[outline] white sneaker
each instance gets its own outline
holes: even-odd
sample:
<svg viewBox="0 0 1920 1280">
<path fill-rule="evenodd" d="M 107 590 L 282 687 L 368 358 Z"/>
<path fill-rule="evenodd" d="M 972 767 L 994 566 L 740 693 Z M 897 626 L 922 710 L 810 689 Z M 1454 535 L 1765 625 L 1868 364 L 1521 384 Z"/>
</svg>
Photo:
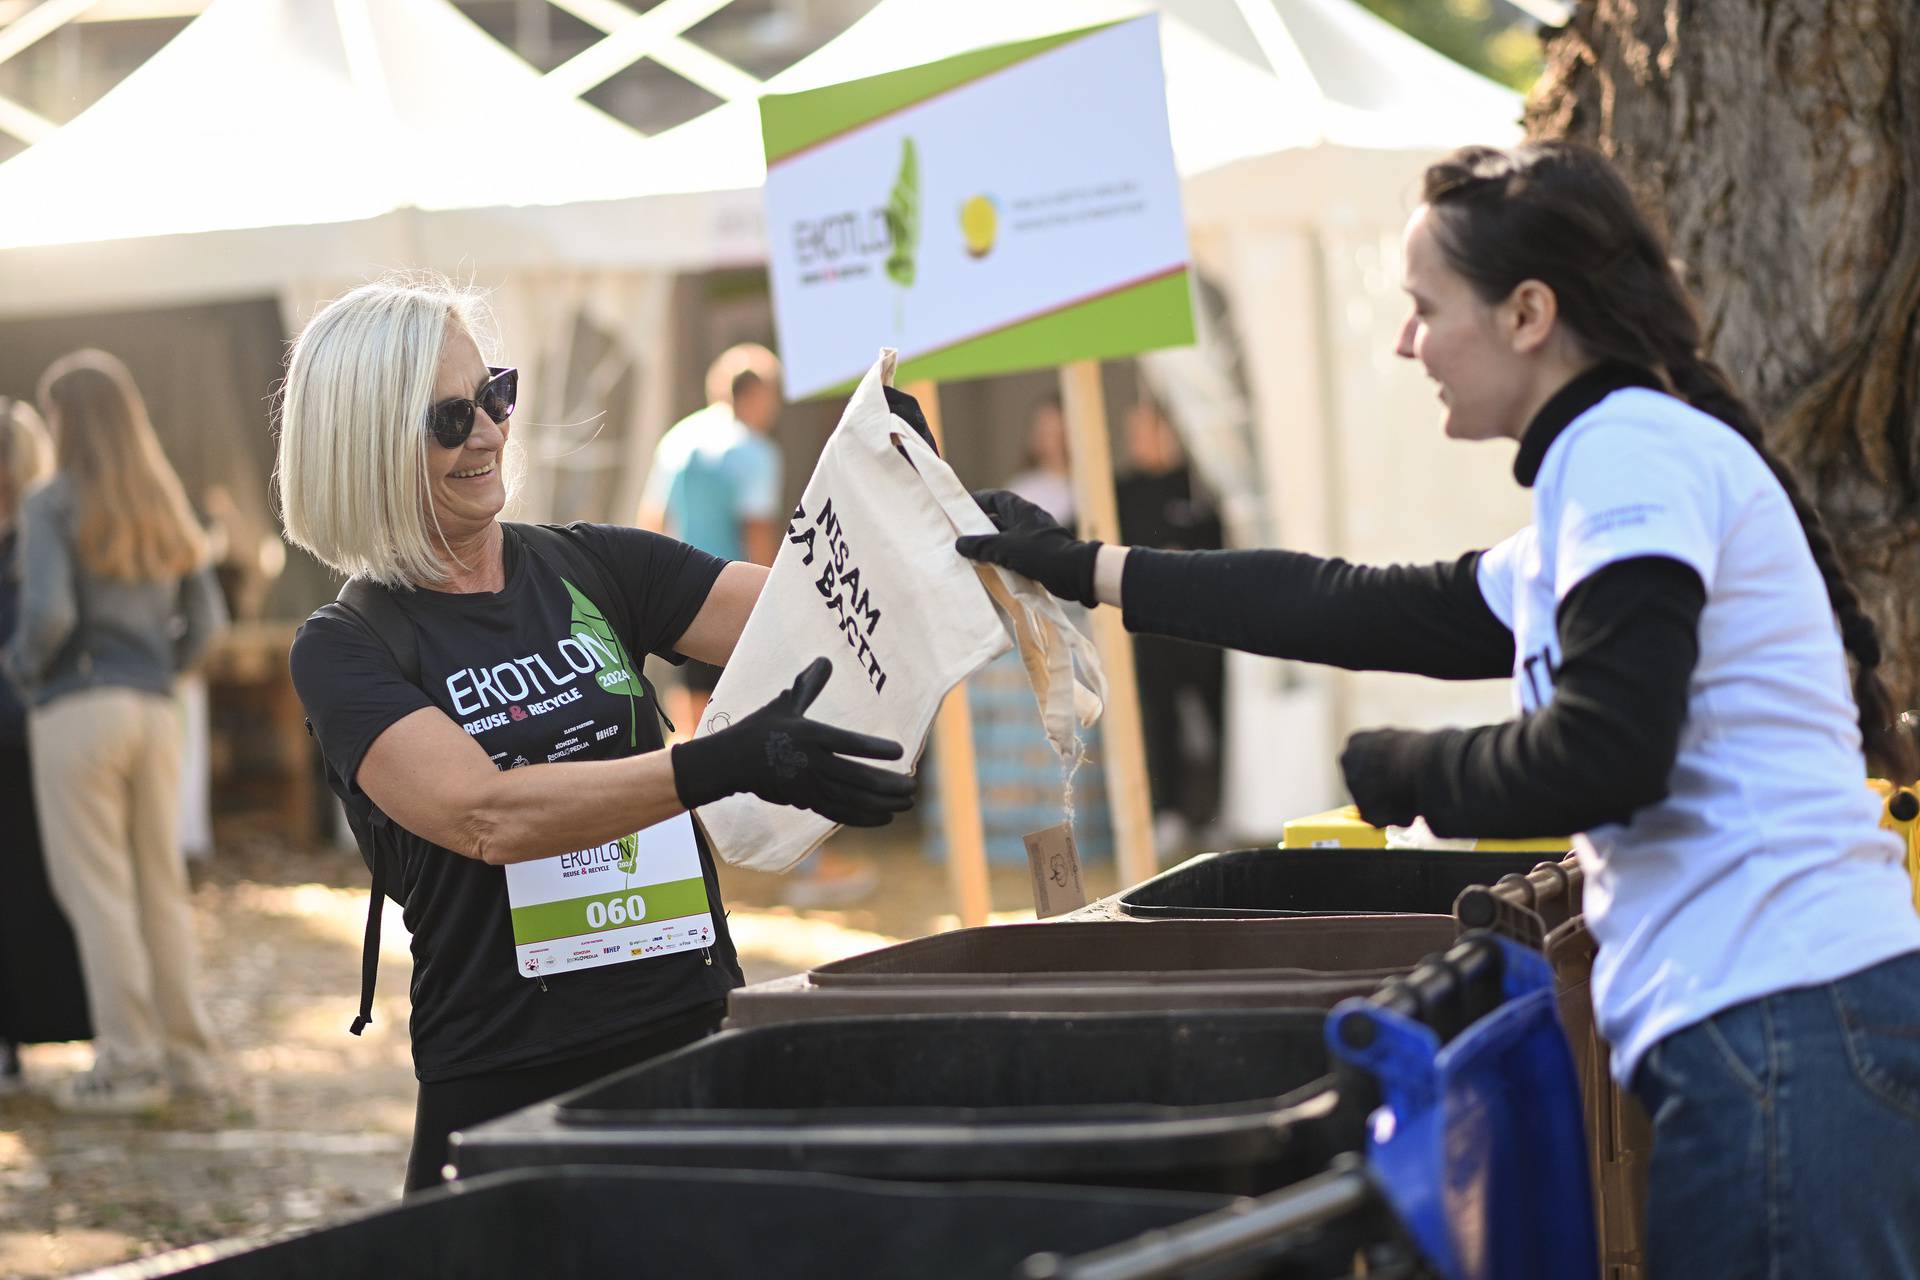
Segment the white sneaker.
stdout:
<svg viewBox="0 0 1920 1280">
<path fill-rule="evenodd" d="M 96 1069 L 69 1077 L 59 1082 L 53 1093 L 54 1104 L 61 1110 L 76 1114 L 109 1115 L 139 1115 L 158 1111 L 169 1102 L 171 1092 L 164 1076 L 158 1071 L 111 1073 Z"/>
</svg>

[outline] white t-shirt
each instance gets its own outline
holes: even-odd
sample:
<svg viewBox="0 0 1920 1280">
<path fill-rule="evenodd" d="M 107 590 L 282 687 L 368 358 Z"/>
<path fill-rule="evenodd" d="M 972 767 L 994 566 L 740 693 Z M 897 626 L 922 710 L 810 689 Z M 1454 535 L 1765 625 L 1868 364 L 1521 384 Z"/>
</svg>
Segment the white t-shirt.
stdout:
<svg viewBox="0 0 1920 1280">
<path fill-rule="evenodd" d="M 1832 981 L 1920 947 L 1920 928 L 1896 837 L 1877 828 L 1881 802 L 1866 788 L 1856 710 L 1839 633 L 1822 579 L 1785 492 L 1756 452 L 1726 425 L 1659 391 L 1633 388 L 1614 392 L 1575 419 L 1548 448 L 1534 486 L 1534 523 L 1483 555 L 1478 573 L 1483 597 L 1515 635 L 1515 695 L 1520 711 L 1536 710 L 1551 698 L 1559 660 L 1555 610 L 1579 582 L 1612 562 L 1649 555 L 1674 558 L 1697 571 L 1707 595 L 1685 721 L 1668 799 L 1574 839 L 1586 880 L 1584 912 L 1600 948 L 1592 982 L 1598 1024 L 1613 1046 L 1612 1074 L 1627 1083 L 1643 1054 L 1660 1039 L 1729 1007 L 1779 991 Z"/>
</svg>

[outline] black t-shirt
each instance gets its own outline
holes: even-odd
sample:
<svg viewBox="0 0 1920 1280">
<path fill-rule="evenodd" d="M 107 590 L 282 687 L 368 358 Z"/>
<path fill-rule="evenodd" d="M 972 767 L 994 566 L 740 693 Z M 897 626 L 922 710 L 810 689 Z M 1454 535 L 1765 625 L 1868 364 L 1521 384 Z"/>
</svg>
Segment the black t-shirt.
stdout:
<svg viewBox="0 0 1920 1280">
<path fill-rule="evenodd" d="M 1191 468 L 1184 464 L 1162 474 L 1136 471 L 1121 475 L 1116 482 L 1116 498 L 1120 541 L 1129 545 L 1171 550 L 1213 550 L 1223 546 L 1223 524 L 1211 504 L 1196 493 Z"/>
<path fill-rule="evenodd" d="M 576 524 L 562 531 L 597 561 L 618 599 L 592 600 L 593 582 L 568 582 L 561 566 L 531 552 L 512 525 L 504 525 L 505 586 L 499 593 L 399 592 L 393 597 L 416 626 L 421 686 L 409 684 L 380 640 L 353 623 L 315 615 L 300 628 L 290 656 L 294 682 L 330 764 L 352 785 L 368 747 L 390 725 L 420 708 L 436 707 L 468 731 L 501 769 L 536 763 L 623 758 L 663 747 L 658 713 L 637 675 L 642 652 L 678 659 L 672 648 L 701 608 L 725 562 L 670 538 L 622 527 Z M 564 1060 L 629 1038 L 656 1020 L 723 996 L 743 980 L 725 923 L 710 849 L 699 839 L 699 854 L 716 935 L 712 948 L 532 978 L 517 973 L 504 868 L 467 858 L 395 826 L 389 828 L 413 957 L 411 1037 L 417 1075 L 424 1082 Z M 582 676 L 583 653 L 598 662 L 599 670 Z M 615 662 L 636 674 L 623 680 Z"/>
</svg>

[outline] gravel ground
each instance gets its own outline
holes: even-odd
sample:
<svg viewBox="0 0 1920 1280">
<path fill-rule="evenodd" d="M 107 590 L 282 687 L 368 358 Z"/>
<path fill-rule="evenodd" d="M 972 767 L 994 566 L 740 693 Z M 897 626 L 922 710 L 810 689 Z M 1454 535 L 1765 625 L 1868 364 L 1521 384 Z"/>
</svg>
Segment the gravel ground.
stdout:
<svg viewBox="0 0 1920 1280">
<path fill-rule="evenodd" d="M 268 836 L 224 833 L 220 851 L 195 868 L 194 901 L 208 1010 L 225 1046 L 224 1077 L 214 1101 L 173 1107 L 152 1119 L 93 1119 L 59 1115 L 40 1094 L 53 1079 L 91 1064 L 91 1050 L 81 1045 L 34 1046 L 25 1052 L 28 1093 L 0 1099 L 0 1277 L 51 1277 L 215 1239 L 282 1231 L 388 1202 L 397 1194 L 411 1126 L 414 1087 L 405 1034 L 409 960 L 397 910 L 388 906 L 374 1021 L 361 1038 L 346 1033 L 357 1003 L 360 947 L 367 901 L 366 872 L 352 851 L 289 848 Z M 919 857 L 909 827 L 893 837 L 845 838 L 836 848 L 879 869 L 882 886 L 869 902 L 846 910 L 801 912 L 780 905 L 779 877 L 723 869 L 723 890 L 750 982 L 776 977 L 899 940 L 955 927 L 944 869 Z M 1032 919 L 1025 868 L 995 867 L 992 879 L 996 921 Z M 1085 872 L 1090 895 L 1112 891 L 1112 868 L 1094 865 Z"/>
</svg>

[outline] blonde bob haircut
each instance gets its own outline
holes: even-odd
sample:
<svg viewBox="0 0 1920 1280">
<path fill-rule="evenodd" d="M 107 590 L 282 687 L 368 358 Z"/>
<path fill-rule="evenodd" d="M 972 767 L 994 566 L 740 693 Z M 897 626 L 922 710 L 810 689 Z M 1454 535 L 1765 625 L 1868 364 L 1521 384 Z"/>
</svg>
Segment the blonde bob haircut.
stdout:
<svg viewBox="0 0 1920 1280">
<path fill-rule="evenodd" d="M 363 577 L 390 588 L 434 587 L 448 580 L 450 549 L 431 506 L 428 482 L 428 420 L 443 345 L 450 331 L 464 331 L 485 353 L 490 322 L 482 293 L 430 273 L 388 277 L 357 288 L 324 305 L 294 341 L 281 397 L 277 468 L 283 526 L 288 539 L 342 575 Z"/>
<path fill-rule="evenodd" d="M 205 562 L 208 550 L 205 534 L 152 427 L 144 401 L 127 367 L 115 357 L 97 349 L 82 349 L 59 359 L 44 372 L 37 393 L 54 441 L 57 468 L 71 481 L 75 503 L 74 550 L 79 563 L 96 576 L 126 582 L 159 582 L 183 577 Z"/>
<path fill-rule="evenodd" d="M 32 405 L 26 401 L 0 397 L 0 532 L 17 519 L 24 495 L 47 478 L 53 467 L 53 450 L 45 429 Z"/>
</svg>

